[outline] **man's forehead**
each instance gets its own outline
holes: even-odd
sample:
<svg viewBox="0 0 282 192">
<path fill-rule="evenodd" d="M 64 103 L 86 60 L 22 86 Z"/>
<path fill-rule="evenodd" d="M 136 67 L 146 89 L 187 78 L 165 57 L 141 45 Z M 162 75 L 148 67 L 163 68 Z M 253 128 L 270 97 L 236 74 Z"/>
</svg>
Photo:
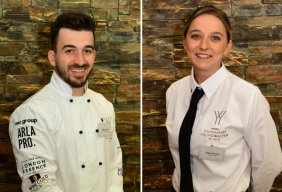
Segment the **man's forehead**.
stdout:
<svg viewBox="0 0 282 192">
<path fill-rule="evenodd" d="M 75 43 L 79 43 L 81 44 L 86 43 L 88 46 L 89 44 L 94 46 L 94 36 L 92 31 L 81 30 L 81 31 L 69 29 L 67 28 L 62 28 L 59 30 L 58 37 L 58 43 L 64 43 L 66 40 L 68 43 L 68 44 L 72 42 Z"/>
<path fill-rule="evenodd" d="M 76 30 L 68 28 L 63 27 L 63 29 L 62 27 L 59 31 L 59 33 L 62 32 L 66 31 L 67 32 L 75 32 L 73 33 L 78 32 L 76 33 L 85 32 L 92 33 L 92 34 L 94 33 L 90 30 Z"/>
</svg>

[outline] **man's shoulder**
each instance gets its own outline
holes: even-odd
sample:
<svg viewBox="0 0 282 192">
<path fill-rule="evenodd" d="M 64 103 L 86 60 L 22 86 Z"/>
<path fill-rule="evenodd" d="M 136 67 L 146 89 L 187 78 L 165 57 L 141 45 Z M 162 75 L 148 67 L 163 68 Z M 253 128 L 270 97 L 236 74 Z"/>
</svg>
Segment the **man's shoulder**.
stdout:
<svg viewBox="0 0 282 192">
<path fill-rule="evenodd" d="M 53 111 L 56 107 L 57 109 L 58 104 L 55 98 L 49 85 L 46 85 L 40 90 L 36 93 L 30 97 L 25 101 L 14 111 L 12 115 L 15 113 L 23 112 L 26 110 L 35 112 L 38 111 L 42 111 L 47 112 L 52 109 Z"/>
</svg>

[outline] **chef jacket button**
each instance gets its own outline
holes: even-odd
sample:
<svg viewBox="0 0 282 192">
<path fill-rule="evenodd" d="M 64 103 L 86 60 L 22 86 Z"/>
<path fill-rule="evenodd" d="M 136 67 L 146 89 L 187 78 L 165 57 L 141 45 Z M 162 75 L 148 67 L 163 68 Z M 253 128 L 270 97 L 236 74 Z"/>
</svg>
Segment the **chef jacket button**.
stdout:
<svg viewBox="0 0 282 192">
<path fill-rule="evenodd" d="M 97 130 L 96 128 L 96 132 L 99 132 L 98 128 Z"/>
<path fill-rule="evenodd" d="M 82 132 L 84 131 L 79 131 L 80 134 L 84 133 Z"/>
<path fill-rule="evenodd" d="M 82 165 L 82 168 L 85 168 L 85 165 Z"/>
<path fill-rule="evenodd" d="M 102 165 L 102 162 L 99 162 L 99 165 Z"/>
<path fill-rule="evenodd" d="M 87 102 L 90 102 L 92 100 L 88 99 Z"/>
<path fill-rule="evenodd" d="M 73 99 L 70 99 L 71 104 L 73 101 Z"/>
</svg>

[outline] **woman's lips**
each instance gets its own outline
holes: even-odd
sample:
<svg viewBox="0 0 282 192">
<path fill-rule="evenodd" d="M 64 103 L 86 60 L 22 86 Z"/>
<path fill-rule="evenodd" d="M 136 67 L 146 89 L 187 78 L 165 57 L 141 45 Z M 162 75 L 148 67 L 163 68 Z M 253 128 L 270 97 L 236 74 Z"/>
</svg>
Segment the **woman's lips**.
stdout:
<svg viewBox="0 0 282 192">
<path fill-rule="evenodd" d="M 206 54 L 194 54 L 198 57 L 197 58 L 202 59 L 206 60 L 204 59 L 208 59 L 213 56 Z"/>
</svg>

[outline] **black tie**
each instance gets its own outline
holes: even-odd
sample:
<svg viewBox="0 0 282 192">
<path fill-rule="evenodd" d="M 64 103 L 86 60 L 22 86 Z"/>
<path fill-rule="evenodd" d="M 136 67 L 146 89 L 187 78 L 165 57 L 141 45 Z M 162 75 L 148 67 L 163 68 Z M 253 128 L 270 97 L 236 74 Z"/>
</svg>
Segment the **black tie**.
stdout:
<svg viewBox="0 0 282 192">
<path fill-rule="evenodd" d="M 190 102 L 190 106 L 187 113 L 186 114 L 181 126 L 179 134 L 179 142 L 180 164 L 181 175 L 180 186 L 180 192 L 193 192 L 193 183 L 190 165 L 190 143 L 193 125 L 194 124 L 197 108 L 197 104 L 198 102 L 204 94 L 204 92 L 201 88 L 197 87 L 192 95 L 192 98 Z"/>
</svg>

